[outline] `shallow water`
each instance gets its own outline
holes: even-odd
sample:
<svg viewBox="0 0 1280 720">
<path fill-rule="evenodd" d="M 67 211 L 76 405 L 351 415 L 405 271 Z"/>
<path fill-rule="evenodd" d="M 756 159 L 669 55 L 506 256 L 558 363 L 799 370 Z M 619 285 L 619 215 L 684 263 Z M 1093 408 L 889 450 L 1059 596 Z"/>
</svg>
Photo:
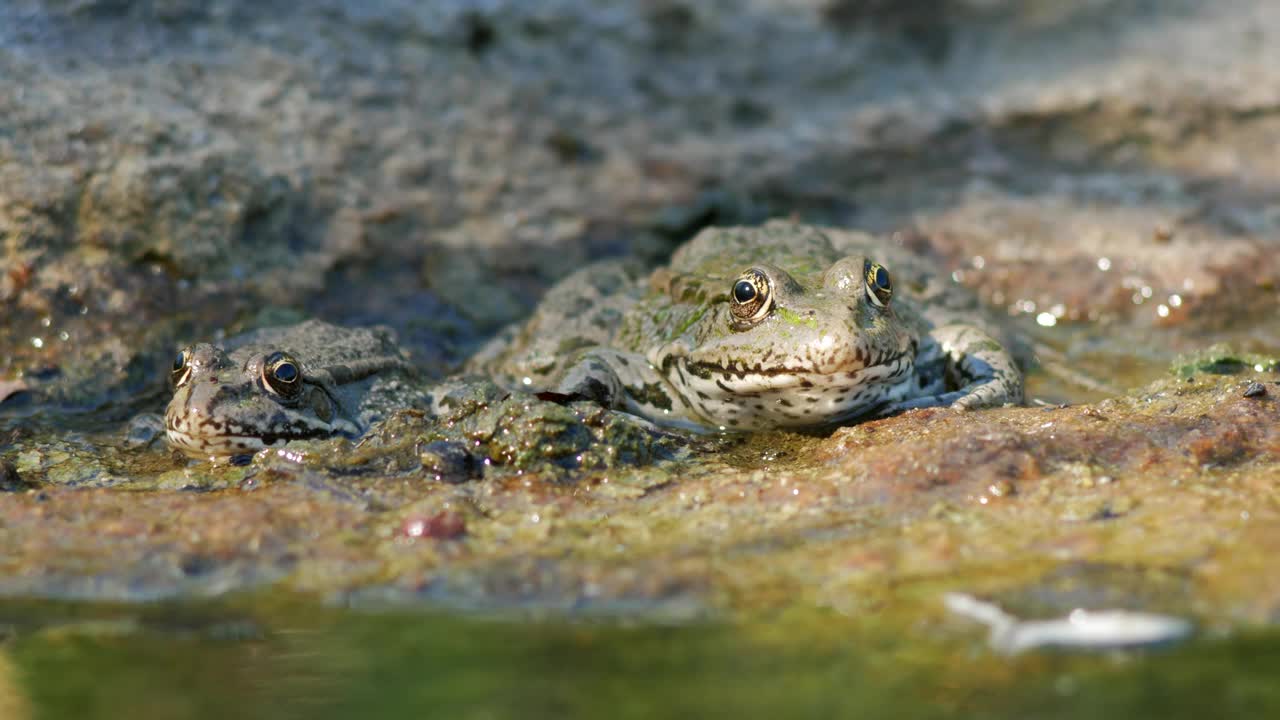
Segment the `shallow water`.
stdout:
<svg viewBox="0 0 1280 720">
<path fill-rule="evenodd" d="M 860 628 L 856 620 L 832 614 L 804 614 L 736 624 L 650 624 L 601 619 L 573 622 L 418 613 L 338 610 L 292 601 L 254 604 L 185 607 L 92 607 L 8 602 L 0 604 L 9 637 L 0 648 L 0 706 L 9 718 L 132 718 L 139 720 L 222 718 L 475 717 L 880 717 L 1141 718 L 1266 717 L 1280 710 L 1280 687 L 1270 680 L 1280 671 L 1280 633 L 1272 631 L 1198 640 L 1176 648 L 1140 654 L 997 656 L 985 650 L 977 630 L 951 620 L 898 635 Z"/>
</svg>

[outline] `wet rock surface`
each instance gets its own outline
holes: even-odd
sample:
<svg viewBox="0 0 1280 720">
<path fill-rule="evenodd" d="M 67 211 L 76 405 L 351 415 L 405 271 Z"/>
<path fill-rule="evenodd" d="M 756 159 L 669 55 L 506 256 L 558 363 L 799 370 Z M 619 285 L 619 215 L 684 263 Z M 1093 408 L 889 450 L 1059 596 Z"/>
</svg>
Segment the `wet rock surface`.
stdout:
<svg viewBox="0 0 1280 720">
<path fill-rule="evenodd" d="M 1240 622 L 1263 622 L 1280 609 L 1280 586 L 1265 579 L 1278 513 L 1272 486 L 1280 461 L 1280 393 L 1246 394 L 1254 383 L 1277 388 L 1277 375 L 1249 372 L 1172 377 L 1131 395 L 1086 405 L 973 412 L 922 410 L 838 430 L 827 437 L 769 434 L 681 442 L 655 433 L 646 447 L 669 451 L 624 458 L 564 439 L 589 430 L 601 412 L 523 398 L 508 433 L 536 451 L 525 454 L 481 431 L 487 420 L 438 424 L 413 413 L 399 415 L 356 445 L 341 439 L 263 451 L 247 467 L 193 463 L 176 470 L 169 451 L 153 448 L 91 462 L 72 445 L 14 451 L 10 471 L 29 485 L 10 491 L 0 513 L 4 593 L 121 599 L 200 595 L 269 584 L 353 602 L 432 602 L 471 607 L 639 608 L 655 611 L 777 610 L 800 602 L 857 614 L 939 583 L 1057 607 L 1083 597 Z M 477 413 L 510 413 L 512 398 L 505 398 Z M 604 433 L 607 448 L 627 448 L 623 435 Z"/>
<path fill-rule="evenodd" d="M 1279 352 L 1277 242 L 1280 9 L 1265 1 L 947 2 L 925 13 L 920 4 L 793 0 L 682 3 L 548 2 L 202 3 L 23 0 L 0 7 L 0 76 L 22 79 L 0 90 L 0 594 L 136 600 L 279 586 L 337 600 L 681 614 L 815 607 L 870 614 L 950 588 L 988 594 L 1019 610 L 1058 609 L 1078 597 L 1237 622 L 1269 622 L 1280 614 L 1275 572 L 1280 379 L 1261 361 L 1166 370 L 1175 355 L 1223 341 L 1264 358 Z M 1043 369 L 1030 378 L 1029 395 L 1053 404 L 973 413 L 926 409 L 821 435 L 689 436 L 664 432 L 596 406 L 509 395 L 477 380 L 440 387 L 443 413 L 399 413 L 357 442 L 342 439 L 267 450 L 242 467 L 187 462 L 170 454 L 155 426 L 173 350 L 186 343 L 313 316 L 344 324 L 390 324 L 429 379 L 442 379 L 501 326 L 524 317 L 550 283 L 589 260 L 624 255 L 654 264 L 705 224 L 756 223 L 776 214 L 879 232 L 925 253 L 1031 334 Z"/>
</svg>

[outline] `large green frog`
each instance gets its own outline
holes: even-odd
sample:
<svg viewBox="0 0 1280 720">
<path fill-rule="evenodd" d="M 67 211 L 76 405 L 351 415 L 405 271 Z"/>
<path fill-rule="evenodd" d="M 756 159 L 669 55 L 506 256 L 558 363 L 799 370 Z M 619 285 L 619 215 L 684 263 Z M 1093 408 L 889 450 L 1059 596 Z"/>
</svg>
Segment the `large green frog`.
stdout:
<svg viewBox="0 0 1280 720">
<path fill-rule="evenodd" d="M 551 290 L 526 325 L 482 350 L 473 364 L 511 387 L 597 401 L 670 426 L 730 430 L 821 427 L 928 405 L 979 408 L 1023 401 L 1023 376 L 1010 354 L 977 320 L 980 312 L 973 297 L 905 248 L 864 234 L 775 221 L 758 228 L 708 228 L 676 251 L 669 265 L 646 276 L 635 265 L 615 260 L 579 269 Z"/>
<path fill-rule="evenodd" d="M 416 392 L 405 380 L 411 369 L 404 352 L 398 348 L 390 331 L 384 328 L 347 328 L 313 320 L 290 326 L 265 328 L 227 340 L 220 346 L 200 342 L 181 351 L 175 358 L 172 374 L 175 393 L 165 413 L 166 437 L 172 446 L 198 458 L 249 455 L 263 448 L 291 440 L 361 435 L 373 421 L 395 409 L 415 404 Z"/>
</svg>

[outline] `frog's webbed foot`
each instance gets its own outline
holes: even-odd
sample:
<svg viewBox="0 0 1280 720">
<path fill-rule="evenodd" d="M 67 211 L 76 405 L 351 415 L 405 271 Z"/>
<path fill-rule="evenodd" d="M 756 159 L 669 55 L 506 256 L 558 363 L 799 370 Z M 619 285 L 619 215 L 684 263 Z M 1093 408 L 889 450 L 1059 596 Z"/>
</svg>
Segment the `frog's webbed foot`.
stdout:
<svg viewBox="0 0 1280 720">
<path fill-rule="evenodd" d="M 991 336 L 979 328 L 970 325 L 956 324 L 937 328 L 931 333 L 944 355 L 947 386 L 957 389 L 931 395 L 910 399 L 890 405 L 879 414 L 886 415 L 915 408 L 949 406 L 964 410 L 994 407 L 1009 404 L 1021 404 L 1023 400 L 1023 377 L 1011 355 Z"/>
</svg>

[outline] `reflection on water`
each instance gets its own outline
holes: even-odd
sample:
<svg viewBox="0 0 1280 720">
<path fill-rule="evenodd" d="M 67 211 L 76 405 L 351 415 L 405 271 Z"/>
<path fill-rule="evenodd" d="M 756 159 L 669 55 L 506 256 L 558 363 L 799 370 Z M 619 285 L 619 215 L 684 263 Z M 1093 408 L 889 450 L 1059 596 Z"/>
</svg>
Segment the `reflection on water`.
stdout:
<svg viewBox="0 0 1280 720">
<path fill-rule="evenodd" d="M 1029 655 L 1012 660 L 984 651 L 981 636 L 939 620 L 932 628 L 917 622 L 870 632 L 857 620 L 814 611 L 807 618 L 743 624 L 639 625 L 597 621 L 515 621 L 408 612 L 355 612 L 296 605 L 264 609 L 260 598 L 256 609 L 214 608 L 48 609 L 0 602 L 0 620 L 21 619 L 8 656 L 0 655 L 0 717 L 172 719 L 224 718 L 543 717 L 939 717 L 956 715 L 991 717 L 1185 717 L 1274 716 L 1280 709 L 1280 633 L 1194 643 L 1165 653 L 1110 656 Z"/>
</svg>

